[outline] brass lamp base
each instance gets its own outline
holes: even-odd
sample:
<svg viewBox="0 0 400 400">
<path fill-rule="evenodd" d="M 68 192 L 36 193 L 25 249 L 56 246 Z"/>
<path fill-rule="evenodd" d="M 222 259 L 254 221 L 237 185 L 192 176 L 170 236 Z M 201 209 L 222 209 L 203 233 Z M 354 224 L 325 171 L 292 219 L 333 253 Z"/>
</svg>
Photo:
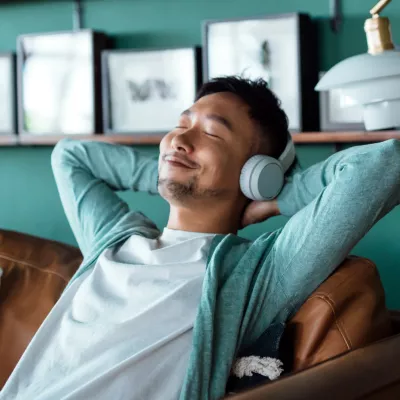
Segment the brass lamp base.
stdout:
<svg viewBox="0 0 400 400">
<path fill-rule="evenodd" d="M 367 19 L 365 22 L 364 28 L 367 36 L 368 52 L 373 55 L 381 53 L 386 50 L 391 50 L 395 48 L 393 43 L 389 19 L 386 17 L 381 17 L 377 14 L 381 11 L 389 4 L 391 0 L 382 0 L 370 11 L 372 18 Z"/>
</svg>

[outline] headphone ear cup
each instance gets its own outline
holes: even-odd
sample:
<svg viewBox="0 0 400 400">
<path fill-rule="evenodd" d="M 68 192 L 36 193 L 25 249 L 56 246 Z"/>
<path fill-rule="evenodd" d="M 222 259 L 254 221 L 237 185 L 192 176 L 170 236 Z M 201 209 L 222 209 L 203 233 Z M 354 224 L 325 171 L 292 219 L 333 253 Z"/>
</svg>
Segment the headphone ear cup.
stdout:
<svg viewBox="0 0 400 400">
<path fill-rule="evenodd" d="M 278 195 L 282 188 L 284 183 L 284 172 L 281 164 L 277 159 L 263 155 L 257 155 L 250 158 L 245 164 L 242 169 L 240 177 L 240 186 L 243 193 L 247 198 L 260 201 L 271 200 L 275 198 Z"/>
<path fill-rule="evenodd" d="M 246 197 L 250 199 L 255 200 L 254 196 L 251 190 L 251 177 L 253 173 L 255 167 L 257 163 L 257 159 L 255 158 L 259 156 L 254 156 L 247 160 L 247 161 L 242 168 L 240 176 L 240 187 L 242 192 Z"/>
</svg>

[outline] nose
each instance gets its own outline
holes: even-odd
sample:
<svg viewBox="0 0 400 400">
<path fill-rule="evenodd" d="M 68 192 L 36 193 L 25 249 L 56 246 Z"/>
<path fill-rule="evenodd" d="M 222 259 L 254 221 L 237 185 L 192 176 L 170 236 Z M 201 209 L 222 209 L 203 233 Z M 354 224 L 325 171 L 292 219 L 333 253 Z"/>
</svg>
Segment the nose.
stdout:
<svg viewBox="0 0 400 400">
<path fill-rule="evenodd" d="M 190 154 L 194 149 L 192 138 L 190 137 L 189 130 L 186 130 L 186 131 L 175 135 L 172 140 L 171 142 L 171 146 L 175 151 L 179 151 L 184 152 Z"/>
</svg>

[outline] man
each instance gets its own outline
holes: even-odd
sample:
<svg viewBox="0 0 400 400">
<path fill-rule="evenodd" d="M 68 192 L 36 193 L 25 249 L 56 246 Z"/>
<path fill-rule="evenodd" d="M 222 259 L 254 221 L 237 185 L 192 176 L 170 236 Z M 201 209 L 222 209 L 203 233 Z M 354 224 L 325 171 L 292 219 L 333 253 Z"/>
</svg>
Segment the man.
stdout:
<svg viewBox="0 0 400 400">
<path fill-rule="evenodd" d="M 286 147 L 288 139 L 287 119 L 277 100 L 262 80 L 253 82 L 234 77 L 225 77 L 209 82 L 202 87 L 194 104 L 182 113 L 177 126 L 161 141 L 159 161 L 147 158 L 131 148 L 91 142 L 62 141 L 57 145 L 51 159 L 63 206 L 84 256 L 84 262 L 35 336 L 0 395 L 1 400 L 122 399 L 217 399 L 224 396 L 226 384 L 236 357 L 255 343 L 272 325 L 285 322 L 344 259 L 352 248 L 377 221 L 399 203 L 400 161 L 400 143 L 394 140 L 348 149 L 302 172 L 289 172 L 286 185 L 276 199 L 269 201 L 251 201 L 242 194 L 239 183 L 242 167 L 252 155 L 263 154 L 278 158 Z M 142 214 L 133 211 L 115 194 L 115 190 L 138 190 L 160 195 L 170 203 L 169 225 L 161 232 Z M 279 214 L 292 217 L 285 227 L 271 233 L 266 233 L 253 242 L 237 237 L 237 229 Z"/>
</svg>

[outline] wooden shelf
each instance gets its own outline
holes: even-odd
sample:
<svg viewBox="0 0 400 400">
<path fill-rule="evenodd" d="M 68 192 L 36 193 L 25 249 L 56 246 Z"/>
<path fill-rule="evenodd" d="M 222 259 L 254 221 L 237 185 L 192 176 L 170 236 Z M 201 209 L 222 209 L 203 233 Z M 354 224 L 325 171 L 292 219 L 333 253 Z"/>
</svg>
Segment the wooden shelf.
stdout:
<svg viewBox="0 0 400 400">
<path fill-rule="evenodd" d="M 100 134 L 94 135 L 32 135 L 24 134 L 22 135 L 0 135 L 0 146 L 9 146 L 18 145 L 27 146 L 31 145 L 44 146 L 50 146 L 54 145 L 63 138 L 70 138 L 86 140 L 91 140 L 128 145 L 158 145 L 164 135 L 162 134 L 147 134 L 127 135 L 123 134 L 107 135 Z M 293 141 L 297 144 L 319 144 L 352 143 L 359 143 L 378 142 L 393 138 L 400 139 L 400 131 L 381 131 L 369 132 L 365 131 L 343 132 L 317 132 L 293 133 Z"/>
<path fill-rule="evenodd" d="M 18 140 L 16 135 L 4 135 L 0 134 L 0 146 L 14 146 L 18 144 Z"/>
<path fill-rule="evenodd" d="M 295 143 L 300 144 L 337 143 L 355 143 L 378 142 L 393 138 L 400 139 L 400 131 L 357 131 L 351 132 L 312 132 L 293 134 L 293 139 Z"/>
<path fill-rule="evenodd" d="M 94 135 L 36 135 L 25 134 L 17 136 L 20 145 L 53 145 L 63 138 L 67 138 L 83 140 L 92 140 L 104 142 L 131 145 L 158 145 L 164 135 L 160 134 L 152 134 L 124 135 L 121 134 L 109 135 L 98 134 Z"/>
<path fill-rule="evenodd" d="M 19 135 L 18 140 L 21 145 L 53 145 L 63 138 L 69 138 L 83 140 L 92 140 L 104 142 L 130 145 L 133 144 L 141 144 L 158 145 L 164 135 L 150 135 L 146 134 L 140 135 L 105 135 L 101 134 L 91 135 L 34 135 L 22 134 L 24 135 Z"/>
</svg>

